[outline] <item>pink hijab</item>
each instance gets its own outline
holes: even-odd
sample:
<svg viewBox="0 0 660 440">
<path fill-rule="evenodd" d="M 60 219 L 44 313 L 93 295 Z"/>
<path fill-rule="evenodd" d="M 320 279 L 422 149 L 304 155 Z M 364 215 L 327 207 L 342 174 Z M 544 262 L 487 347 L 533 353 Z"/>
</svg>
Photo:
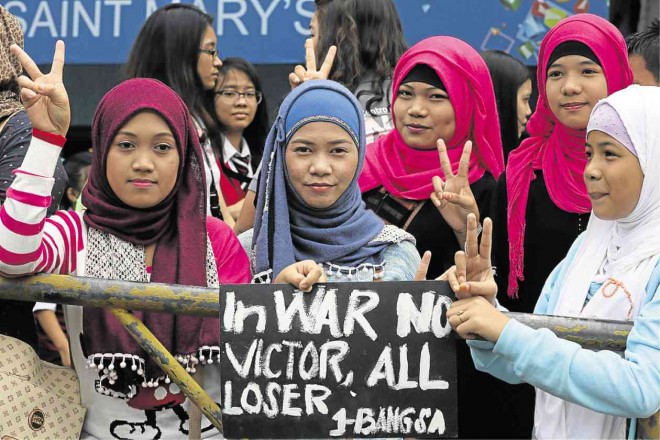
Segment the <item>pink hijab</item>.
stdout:
<svg viewBox="0 0 660 440">
<path fill-rule="evenodd" d="M 539 98 L 536 110 L 526 126 L 530 136 L 519 147 L 511 152 L 507 165 L 507 195 L 510 272 L 508 278 L 508 297 L 517 297 L 518 280 L 524 280 L 524 253 L 525 217 L 530 184 L 534 177 L 534 170 L 542 169 L 546 186 L 550 197 L 557 207 L 569 213 L 590 213 L 591 206 L 583 179 L 583 172 L 586 165 L 586 157 L 584 151 L 586 131 L 570 129 L 559 122 L 548 106 L 546 92 L 547 64 L 554 50 L 561 44 L 568 41 L 575 41 L 585 44 L 598 57 L 606 78 L 609 95 L 632 84 L 633 78 L 628 62 L 626 43 L 618 29 L 603 18 L 590 14 L 578 14 L 561 21 L 547 33 L 540 46 L 537 80 L 539 87 Z"/>
<path fill-rule="evenodd" d="M 456 173 L 464 144 L 469 139 L 475 144 L 469 166 L 469 182 L 474 183 L 488 171 L 497 178 L 504 169 L 504 165 L 496 103 L 490 74 L 481 56 L 467 43 L 452 37 L 438 36 L 423 40 L 404 53 L 396 66 L 393 77 L 392 119 L 394 120 L 393 106 L 401 82 L 416 65 L 425 64 L 434 69 L 446 88 L 455 113 L 456 125 L 454 136 L 447 141 L 448 156 Z M 382 186 L 392 195 L 411 200 L 427 200 L 433 191 L 432 177 L 436 175 L 443 177 L 437 149 L 424 150 L 414 149 L 405 144 L 398 130 L 394 129 L 389 134 L 379 137 L 377 141 L 367 147 L 365 166 L 359 180 L 360 190 L 364 192 Z"/>
</svg>

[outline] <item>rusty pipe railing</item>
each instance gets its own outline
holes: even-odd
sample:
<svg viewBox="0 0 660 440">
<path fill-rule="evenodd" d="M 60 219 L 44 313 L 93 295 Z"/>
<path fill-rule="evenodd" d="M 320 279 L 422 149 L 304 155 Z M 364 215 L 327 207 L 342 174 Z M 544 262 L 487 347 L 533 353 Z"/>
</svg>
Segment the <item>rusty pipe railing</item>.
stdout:
<svg viewBox="0 0 660 440">
<path fill-rule="evenodd" d="M 218 429 L 222 431 L 221 410 L 215 403 L 139 320 L 127 310 L 135 310 L 193 315 L 204 317 L 220 317 L 219 289 L 202 287 L 133 282 L 59 275 L 41 274 L 30 277 L 11 279 L 0 277 L 0 299 L 55 303 L 90 307 L 109 308 L 136 340 L 163 369 L 166 373 L 199 408 Z M 590 350 L 610 350 L 623 353 L 632 326 L 631 322 L 594 320 L 588 319 L 527 314 L 508 312 L 507 315 L 532 328 L 548 328 L 561 338 L 573 341 Z"/>
</svg>

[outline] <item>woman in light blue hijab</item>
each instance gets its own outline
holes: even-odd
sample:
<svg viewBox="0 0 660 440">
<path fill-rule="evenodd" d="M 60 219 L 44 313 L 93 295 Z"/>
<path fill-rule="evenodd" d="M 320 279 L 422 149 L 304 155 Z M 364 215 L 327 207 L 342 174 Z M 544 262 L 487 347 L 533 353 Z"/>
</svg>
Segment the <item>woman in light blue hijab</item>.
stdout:
<svg viewBox="0 0 660 440">
<path fill-rule="evenodd" d="M 365 208 L 357 182 L 365 157 L 365 131 L 363 113 L 360 105 L 348 89 L 332 81 L 316 80 L 304 83 L 289 94 L 283 103 L 267 140 L 262 163 L 263 174 L 261 178 L 252 244 L 252 261 L 256 280 L 269 282 L 294 263 L 305 262 L 321 266 L 329 281 L 413 280 L 420 260 L 411 235 L 396 227 L 386 224 L 371 211 Z"/>
</svg>

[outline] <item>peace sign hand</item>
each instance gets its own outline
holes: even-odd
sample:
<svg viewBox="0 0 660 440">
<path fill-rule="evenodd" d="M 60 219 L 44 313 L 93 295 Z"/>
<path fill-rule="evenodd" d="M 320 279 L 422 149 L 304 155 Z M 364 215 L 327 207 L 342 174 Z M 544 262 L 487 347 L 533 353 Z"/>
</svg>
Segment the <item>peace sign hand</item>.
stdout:
<svg viewBox="0 0 660 440">
<path fill-rule="evenodd" d="M 29 55 L 17 45 L 12 45 L 10 49 L 18 58 L 29 77 L 23 75 L 19 77 L 18 83 L 21 88 L 20 96 L 33 127 L 39 130 L 64 136 L 68 131 L 70 123 L 70 112 L 69 99 L 62 79 L 65 55 L 65 46 L 62 40 L 57 41 L 50 74 L 43 74 Z"/>
<path fill-rule="evenodd" d="M 449 226 L 453 229 L 459 239 L 459 243 L 463 243 L 467 225 L 467 217 L 469 213 L 473 213 L 479 222 L 479 212 L 477 204 L 469 185 L 468 176 L 469 164 L 472 147 L 472 141 L 466 142 L 460 159 L 458 173 L 454 175 L 445 144 L 440 138 L 437 142 L 441 168 L 445 176 L 444 182 L 439 176 L 432 177 L 434 190 L 430 197 L 432 201 Z"/>
<path fill-rule="evenodd" d="M 492 239 L 492 222 L 488 217 L 484 221 L 483 234 L 480 245 L 478 241 L 478 224 L 474 215 L 470 214 L 468 218 L 466 250 L 457 252 L 455 256 L 455 265 L 445 272 L 439 279 L 449 282 L 450 286 L 460 300 L 476 296 L 482 296 L 493 305 L 497 290 L 497 285 L 494 279 L 491 261 Z"/>
<path fill-rule="evenodd" d="M 312 38 L 305 41 L 305 53 L 306 67 L 299 65 L 295 66 L 294 72 L 289 74 L 289 81 L 292 90 L 299 85 L 306 81 L 316 79 L 328 79 L 333 65 L 337 50 L 336 46 L 332 45 L 329 49 L 324 61 L 319 70 L 317 70 L 316 63 L 316 56 Z"/>
</svg>

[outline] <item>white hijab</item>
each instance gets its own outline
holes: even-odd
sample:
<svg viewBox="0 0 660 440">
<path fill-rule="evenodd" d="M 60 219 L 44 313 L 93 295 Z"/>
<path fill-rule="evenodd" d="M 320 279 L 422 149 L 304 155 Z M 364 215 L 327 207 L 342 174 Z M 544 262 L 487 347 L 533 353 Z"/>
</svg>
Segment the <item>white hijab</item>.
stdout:
<svg viewBox="0 0 660 440">
<path fill-rule="evenodd" d="M 612 221 L 598 219 L 592 212 L 584 237 L 568 272 L 553 315 L 628 321 L 634 320 L 639 312 L 641 303 L 646 295 L 646 286 L 660 256 L 660 87 L 631 86 L 600 101 L 593 109 L 587 133 L 599 127 L 593 123 L 601 107 L 610 106 L 619 116 L 636 152 L 644 177 L 639 201 L 633 211 L 625 218 Z M 626 419 L 599 413 L 561 399 L 537 389 L 536 394 L 535 425 L 535 436 L 540 439 L 571 438 L 625 438 Z M 584 307 L 591 282 L 604 283 Z"/>
</svg>

